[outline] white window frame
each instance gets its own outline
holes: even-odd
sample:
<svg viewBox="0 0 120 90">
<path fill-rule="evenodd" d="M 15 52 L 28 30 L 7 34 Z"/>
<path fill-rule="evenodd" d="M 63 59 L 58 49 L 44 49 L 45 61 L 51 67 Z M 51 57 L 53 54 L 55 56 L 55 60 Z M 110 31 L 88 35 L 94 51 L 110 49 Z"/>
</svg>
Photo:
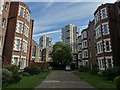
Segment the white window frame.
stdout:
<svg viewBox="0 0 120 90">
<path fill-rule="evenodd" d="M 25 39 L 23 39 L 22 46 L 22 51 L 26 53 L 27 53 L 27 49 L 28 43 Z M 25 47 L 24 45 L 25 43 Z"/>
<path fill-rule="evenodd" d="M 105 7 L 106 8 L 102 8 L 101 10 L 101 19 L 106 19 L 108 17 L 107 14 L 107 8 Z M 105 10 L 105 12 L 106 16 L 104 18 L 103 16 L 103 12 L 102 11 Z"/>
<path fill-rule="evenodd" d="M 27 66 L 27 59 L 26 56 L 21 56 L 21 58 L 20 58 L 20 69 L 24 69 Z M 21 64 L 21 62 L 23 63 Z M 21 65 L 23 65 L 21 66 Z M 24 61 L 23 60 L 24 60 Z M 22 61 L 23 61 L 23 62 Z M 24 63 L 24 64 L 23 64 Z"/>
<path fill-rule="evenodd" d="M 25 13 L 25 7 L 24 7 L 20 5 L 19 6 L 18 16 L 21 16 L 20 13 L 22 7 L 24 9 L 22 17 L 24 17 Z"/>
<path fill-rule="evenodd" d="M 100 12 L 98 11 L 94 17 L 95 19 L 95 24 L 97 24 L 100 20 Z"/>
<path fill-rule="evenodd" d="M 113 57 L 111 56 L 107 56 L 105 57 L 106 61 L 106 68 L 109 68 L 108 63 L 108 59 L 111 59 L 111 64 L 113 68 Z"/>
<path fill-rule="evenodd" d="M 22 34 L 23 28 L 23 24 L 25 23 L 19 20 L 17 20 L 17 23 L 16 32 Z M 22 27 L 21 31 L 18 30 L 19 28 L 20 23 L 19 25 L 20 22 L 22 25 L 22 26 L 21 29 Z"/>
<path fill-rule="evenodd" d="M 22 39 L 18 37 L 15 37 L 14 42 L 14 49 L 12 49 L 16 51 L 20 51 L 21 47 L 21 41 Z M 20 41 L 20 43 L 19 50 L 16 48 L 16 40 L 19 39 Z"/>
<path fill-rule="evenodd" d="M 101 32 L 101 26 L 99 25 L 95 30 L 96 39 L 99 39 L 97 38 L 101 37 L 102 33 Z"/>
<path fill-rule="evenodd" d="M 15 62 L 14 58 L 16 58 L 14 57 L 18 58 L 17 67 L 19 65 L 19 61 L 20 57 L 21 56 L 15 55 L 12 56 L 12 60 L 11 64 L 16 65 Z"/>
<path fill-rule="evenodd" d="M 29 22 L 30 20 L 30 13 L 26 8 L 26 18 Z"/>
<path fill-rule="evenodd" d="M 108 39 L 104 39 L 104 47 L 105 52 L 111 52 L 112 51 L 111 46 L 111 42 L 110 38 Z M 106 43 L 105 42 L 108 41 L 109 41 L 109 46 L 110 50 L 108 51 L 106 47 Z"/>
<path fill-rule="evenodd" d="M 109 23 L 107 22 L 103 23 L 102 22 L 102 27 L 103 35 L 108 35 L 110 33 L 109 30 Z M 107 25 L 107 28 L 108 32 L 106 34 L 104 31 L 104 25 Z"/>
<path fill-rule="evenodd" d="M 6 19 L 4 17 L 2 20 L 2 28 L 5 28 L 6 23 Z"/>
<path fill-rule="evenodd" d="M 104 57 L 100 57 L 99 56 L 98 61 L 99 70 L 105 70 L 105 64 Z M 104 67 L 103 64 L 103 60 L 104 62 Z"/>
<path fill-rule="evenodd" d="M 102 40 L 98 42 L 97 43 L 97 52 L 98 54 L 103 53 L 103 44 Z M 102 48 L 101 46 L 102 43 Z"/>
<path fill-rule="evenodd" d="M 29 33 L 29 27 L 26 23 L 24 26 L 24 34 L 28 39 Z"/>
</svg>

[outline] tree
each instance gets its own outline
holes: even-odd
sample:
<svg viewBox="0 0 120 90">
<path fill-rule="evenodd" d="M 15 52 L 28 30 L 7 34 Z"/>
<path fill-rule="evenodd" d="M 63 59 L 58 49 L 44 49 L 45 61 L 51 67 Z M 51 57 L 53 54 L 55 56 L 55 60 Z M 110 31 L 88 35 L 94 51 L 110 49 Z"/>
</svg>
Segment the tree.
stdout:
<svg viewBox="0 0 120 90">
<path fill-rule="evenodd" d="M 50 55 L 51 55 L 53 62 L 59 64 L 66 64 L 66 65 L 70 64 L 72 60 L 72 56 L 71 51 L 69 45 L 68 45 L 63 42 L 57 42 L 53 47 L 53 49 Z"/>
</svg>

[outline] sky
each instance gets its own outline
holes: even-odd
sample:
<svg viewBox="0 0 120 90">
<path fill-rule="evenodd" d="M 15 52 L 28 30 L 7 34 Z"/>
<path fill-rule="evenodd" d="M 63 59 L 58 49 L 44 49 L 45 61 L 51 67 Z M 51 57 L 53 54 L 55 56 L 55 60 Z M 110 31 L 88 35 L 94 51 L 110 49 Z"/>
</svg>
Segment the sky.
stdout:
<svg viewBox="0 0 120 90">
<path fill-rule="evenodd" d="M 103 3 L 107 3 L 105 2 L 112 3 L 116 1 L 117 0 L 101 0 L 98 2 L 99 0 L 86 0 L 90 2 L 82 2 L 82 0 L 76 0 L 76 3 L 75 0 L 71 2 L 56 2 L 53 0 L 47 0 L 44 2 L 37 2 L 39 1 L 33 2 L 25 2 L 29 7 L 31 11 L 31 17 L 34 21 L 34 27 L 33 38 L 38 44 L 39 42 L 39 38 L 43 35 L 47 34 L 48 36 L 52 38 L 52 42 L 54 45 L 54 43 L 62 40 L 61 37 L 62 34 L 61 31 L 62 28 L 69 24 L 73 24 L 80 28 L 80 31 L 85 28 L 87 28 L 88 22 L 94 18 L 94 12 L 97 8 L 99 6 Z"/>
</svg>

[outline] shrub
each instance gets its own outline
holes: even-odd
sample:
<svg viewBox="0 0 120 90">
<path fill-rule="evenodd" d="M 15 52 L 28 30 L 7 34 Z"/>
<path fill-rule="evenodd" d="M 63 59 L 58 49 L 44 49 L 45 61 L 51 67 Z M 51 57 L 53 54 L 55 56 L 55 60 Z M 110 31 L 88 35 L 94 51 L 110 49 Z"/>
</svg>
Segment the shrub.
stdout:
<svg viewBox="0 0 120 90">
<path fill-rule="evenodd" d="M 97 71 L 92 70 L 88 72 L 92 75 L 96 75 L 97 73 Z"/>
<path fill-rule="evenodd" d="M 19 67 L 15 65 L 10 65 L 12 66 L 5 67 L 12 72 L 12 78 L 11 83 L 13 83 L 20 82 L 21 78 L 21 77 L 18 71 L 19 71 Z"/>
<path fill-rule="evenodd" d="M 18 73 L 19 69 L 19 67 L 15 65 L 13 65 L 6 67 L 6 68 L 13 73 Z"/>
<path fill-rule="evenodd" d="M 119 90 L 120 90 L 120 76 L 119 76 L 115 78 L 114 80 L 115 86 L 116 84 L 116 89 Z"/>
<path fill-rule="evenodd" d="M 2 85 L 3 87 L 7 86 L 10 82 L 11 80 L 11 76 L 12 76 L 10 71 L 6 69 L 2 69 L 1 72 L 2 70 Z"/>
<path fill-rule="evenodd" d="M 47 69 L 43 69 L 42 72 L 49 72 L 49 70 Z"/>
<path fill-rule="evenodd" d="M 89 71 L 89 68 L 87 67 L 80 67 L 79 70 L 79 72 L 85 72 Z"/>
<path fill-rule="evenodd" d="M 38 74 L 40 73 L 40 68 L 37 66 L 29 66 L 25 68 L 24 71 L 25 72 L 31 75 Z"/>
<path fill-rule="evenodd" d="M 103 71 L 103 75 L 109 80 L 114 80 L 114 78 L 120 75 L 120 67 L 115 67 L 113 68 L 109 68 Z"/>
</svg>

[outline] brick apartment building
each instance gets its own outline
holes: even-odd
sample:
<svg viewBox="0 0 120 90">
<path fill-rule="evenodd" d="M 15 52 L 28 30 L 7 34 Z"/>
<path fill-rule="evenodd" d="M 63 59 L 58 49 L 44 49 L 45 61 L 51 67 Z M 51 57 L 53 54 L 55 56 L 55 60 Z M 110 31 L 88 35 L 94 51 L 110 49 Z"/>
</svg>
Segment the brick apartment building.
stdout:
<svg viewBox="0 0 120 90">
<path fill-rule="evenodd" d="M 81 35 L 82 49 L 82 66 L 89 66 L 88 57 L 88 28 L 83 30 L 82 29 Z"/>
<path fill-rule="evenodd" d="M 30 19 L 30 15 L 31 13 L 28 6 L 25 4 L 21 2 L 11 2 L 10 5 L 10 10 L 8 18 L 7 26 L 4 45 L 3 50 L 3 66 L 7 66 L 12 64 L 17 65 L 21 68 L 19 69 L 24 69 L 25 67 L 29 65 L 30 59 L 31 44 L 32 38 L 33 27 L 33 23 L 34 21 Z"/>
<path fill-rule="evenodd" d="M 118 20 L 120 20 L 118 17 L 119 17 L 119 12 L 117 12 L 120 5 L 120 2 L 118 2 L 114 4 L 108 4 L 110 3 L 103 4 L 97 8 L 97 9 L 94 14 L 95 18 L 94 17 L 95 21 L 95 25 L 94 23 L 95 31 L 95 35 L 97 50 L 97 55 L 98 65 L 100 70 L 103 70 L 110 67 L 116 66 L 120 66 L 120 50 L 119 45 L 120 47 L 120 41 L 119 34 L 120 28 L 118 27 L 120 24 Z"/>
<path fill-rule="evenodd" d="M 6 32 L 8 19 L 9 11 L 10 6 L 10 2 L 5 2 L 3 1 L 2 3 L 2 0 L 1 1 L 1 3 L 2 5 L 1 9 L 0 13 L 1 11 L 0 19 L 1 23 L 0 24 L 0 54 L 2 58 L 2 56 L 3 49 L 5 38 Z"/>
</svg>

